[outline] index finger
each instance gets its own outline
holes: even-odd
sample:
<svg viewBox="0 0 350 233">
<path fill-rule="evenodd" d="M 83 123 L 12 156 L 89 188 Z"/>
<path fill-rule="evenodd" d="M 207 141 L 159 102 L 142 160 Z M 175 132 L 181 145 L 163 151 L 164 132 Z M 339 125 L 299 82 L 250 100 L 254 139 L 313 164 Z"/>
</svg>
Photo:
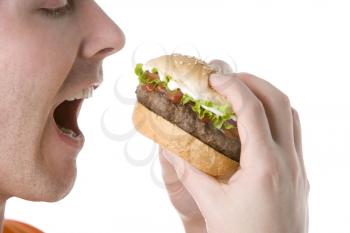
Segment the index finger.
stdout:
<svg viewBox="0 0 350 233">
<path fill-rule="evenodd" d="M 237 78 L 232 75 L 223 75 L 213 74 L 210 78 L 210 82 L 213 88 L 221 94 L 226 97 L 231 104 L 237 116 L 238 129 L 241 141 L 242 147 L 245 148 L 250 140 L 257 142 L 266 142 L 266 140 L 272 140 L 271 132 L 263 104 L 261 102 L 245 84 Z"/>
</svg>

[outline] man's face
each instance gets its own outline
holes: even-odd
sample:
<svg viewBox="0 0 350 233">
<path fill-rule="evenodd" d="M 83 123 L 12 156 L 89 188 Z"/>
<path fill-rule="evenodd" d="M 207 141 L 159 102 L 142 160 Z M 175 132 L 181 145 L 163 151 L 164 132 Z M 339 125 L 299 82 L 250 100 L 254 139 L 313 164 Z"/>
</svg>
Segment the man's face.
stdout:
<svg viewBox="0 0 350 233">
<path fill-rule="evenodd" d="M 102 80 L 102 60 L 107 56 L 121 49 L 124 44 L 124 36 L 122 32 L 103 12 L 93 0 L 0 0 L 0 102 L 0 197 L 8 198 L 14 196 L 30 200 L 53 201 L 61 199 L 70 191 L 76 176 L 76 157 L 83 144 L 83 137 L 79 136 L 73 139 L 59 131 L 58 124 L 79 133 L 76 123 L 77 114 L 81 105 L 81 101 L 62 102 L 71 97 L 97 86 Z M 52 11 L 57 8 L 61 9 Z"/>
</svg>

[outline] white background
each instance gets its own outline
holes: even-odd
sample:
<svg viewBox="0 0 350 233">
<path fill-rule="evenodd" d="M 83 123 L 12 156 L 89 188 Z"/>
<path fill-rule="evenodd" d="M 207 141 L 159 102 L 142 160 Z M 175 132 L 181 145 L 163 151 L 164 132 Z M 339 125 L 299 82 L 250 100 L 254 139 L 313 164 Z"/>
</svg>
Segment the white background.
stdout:
<svg viewBox="0 0 350 233">
<path fill-rule="evenodd" d="M 134 166 L 127 158 L 146 159 L 154 144 L 137 134 L 124 141 L 110 139 L 101 129 L 101 119 L 105 111 L 105 124 L 108 130 L 115 133 L 124 133 L 132 129 L 131 119 L 132 105 L 123 103 L 115 96 L 115 91 L 126 98 L 134 98 L 134 90 L 137 83 L 133 73 L 133 64 L 162 53 L 183 52 L 209 60 L 216 57 L 226 60 L 235 66 L 237 71 L 248 71 L 266 79 L 288 94 L 294 107 L 299 111 L 302 120 L 305 161 L 311 186 L 310 201 L 310 233 L 350 233 L 350 171 L 349 167 L 350 97 L 349 91 L 350 63 L 350 8 L 343 2 L 321 0 L 307 1 L 246 1 L 242 4 L 226 1 L 169 1 L 154 0 L 144 1 L 124 1 L 100 0 L 100 4 L 125 32 L 127 44 L 123 51 L 105 61 L 105 82 L 92 99 L 85 101 L 79 120 L 80 125 L 86 136 L 86 143 L 78 159 L 78 177 L 73 192 L 63 200 L 53 204 L 28 202 L 12 198 L 7 205 L 6 216 L 31 223 L 49 233 L 136 232 L 183 232 L 182 226 L 167 197 L 165 190 L 157 185 L 160 171 L 156 154 L 152 155 L 151 160 L 141 166 Z M 125 156 L 125 147 L 130 152 Z"/>
</svg>

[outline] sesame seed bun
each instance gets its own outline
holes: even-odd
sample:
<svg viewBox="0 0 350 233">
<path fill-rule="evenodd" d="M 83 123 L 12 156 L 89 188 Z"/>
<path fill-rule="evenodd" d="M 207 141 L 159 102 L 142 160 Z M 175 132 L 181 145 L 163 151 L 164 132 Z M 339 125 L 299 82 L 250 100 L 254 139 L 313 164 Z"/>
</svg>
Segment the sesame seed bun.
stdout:
<svg viewBox="0 0 350 233">
<path fill-rule="evenodd" d="M 225 105 L 231 106 L 227 99 L 212 88 L 209 84 L 209 76 L 217 71 L 203 61 L 193 57 L 177 54 L 173 54 L 171 55 L 167 55 L 161 56 L 157 58 L 152 59 L 145 64 L 148 67 L 153 67 L 157 68 L 160 73 L 166 74 L 171 76 L 173 81 L 177 82 L 181 86 L 185 87 L 201 99 L 208 100 L 220 105 Z"/>
</svg>

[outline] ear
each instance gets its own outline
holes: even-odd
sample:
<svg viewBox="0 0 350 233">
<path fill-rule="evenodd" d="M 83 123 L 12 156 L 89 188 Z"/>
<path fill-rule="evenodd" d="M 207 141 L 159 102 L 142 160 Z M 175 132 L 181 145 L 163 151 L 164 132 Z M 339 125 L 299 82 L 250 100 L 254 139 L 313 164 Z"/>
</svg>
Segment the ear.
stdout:
<svg viewBox="0 0 350 233">
<path fill-rule="evenodd" d="M 219 73 L 224 75 L 228 74 L 232 74 L 233 72 L 233 71 L 230 65 L 224 61 L 216 59 L 211 61 L 210 60 L 209 65 L 213 68 Z"/>
</svg>

